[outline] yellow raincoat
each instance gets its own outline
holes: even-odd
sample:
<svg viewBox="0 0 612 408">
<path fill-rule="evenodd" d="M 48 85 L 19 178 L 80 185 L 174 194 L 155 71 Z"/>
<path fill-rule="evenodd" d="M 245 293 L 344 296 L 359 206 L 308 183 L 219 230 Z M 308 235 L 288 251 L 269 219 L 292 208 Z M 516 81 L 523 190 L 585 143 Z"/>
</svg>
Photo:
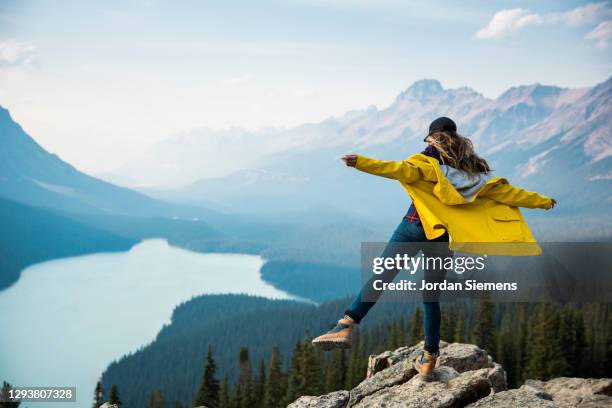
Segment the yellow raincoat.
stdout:
<svg viewBox="0 0 612 408">
<path fill-rule="evenodd" d="M 400 181 L 402 185 L 412 199 L 419 215 L 426 236 L 429 240 L 439 237 L 447 230 L 450 238 L 450 249 L 473 253 L 483 253 L 495 255 L 540 255 L 541 250 L 534 238 L 518 207 L 550 209 L 552 205 L 552 198 L 536 193 L 527 191 L 511 185 L 505 178 L 492 177 L 469 199 L 464 198 L 444 175 L 437 159 L 421 154 L 416 154 L 401 162 L 383 161 L 358 155 L 355 168 L 364 172 Z"/>
</svg>

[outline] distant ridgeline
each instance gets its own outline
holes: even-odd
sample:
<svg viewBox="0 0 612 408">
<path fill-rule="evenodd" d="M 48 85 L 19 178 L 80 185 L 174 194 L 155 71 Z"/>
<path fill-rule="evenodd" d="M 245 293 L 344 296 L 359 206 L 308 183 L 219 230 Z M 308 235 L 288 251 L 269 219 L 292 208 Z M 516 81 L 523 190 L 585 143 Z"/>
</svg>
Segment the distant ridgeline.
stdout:
<svg viewBox="0 0 612 408">
<path fill-rule="evenodd" d="M 248 401 L 245 406 L 267 408 L 283 407 L 301 395 L 317 395 L 341 389 L 351 389 L 365 377 L 368 355 L 408 344 L 417 343 L 423 339 L 422 314 L 418 304 L 379 303 L 359 327 L 354 348 L 344 352 L 323 353 L 311 346 L 310 339 L 326 329 L 340 316 L 350 299 L 342 299 L 316 306 L 288 301 L 278 301 L 243 295 L 212 295 L 197 297 L 175 308 L 170 325 L 164 327 L 152 343 L 110 365 L 101 378 L 106 392 L 115 384 L 126 407 L 146 406 L 154 392 L 162 395 L 169 407 L 178 402 L 186 407 L 190 406 L 201 384 L 209 345 L 216 364 L 216 378 L 221 384 L 227 376 L 227 393 L 230 399 Z M 509 386 L 516 387 L 528 378 L 546 379 L 559 376 L 612 377 L 612 354 L 608 351 L 612 338 L 612 306 L 603 304 L 587 305 L 458 303 L 443 303 L 442 339 L 449 341 L 474 343 L 487 350 L 506 369 Z M 262 404 L 266 379 L 271 375 L 276 376 L 276 404 Z M 279 351 L 273 357 L 275 345 Z"/>
</svg>

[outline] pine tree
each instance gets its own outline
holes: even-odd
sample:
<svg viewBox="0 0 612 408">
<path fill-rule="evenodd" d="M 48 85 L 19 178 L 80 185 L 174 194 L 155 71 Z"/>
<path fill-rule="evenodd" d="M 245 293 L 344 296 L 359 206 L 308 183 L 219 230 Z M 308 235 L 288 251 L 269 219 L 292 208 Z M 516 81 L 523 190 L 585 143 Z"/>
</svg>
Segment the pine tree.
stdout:
<svg viewBox="0 0 612 408">
<path fill-rule="evenodd" d="M 443 308 L 442 312 L 441 331 L 441 339 L 449 342 L 453 341 L 456 328 L 456 309 L 451 306 Z"/>
<path fill-rule="evenodd" d="M 584 321 L 582 311 L 577 309 L 574 315 L 574 326 L 575 330 L 574 345 L 574 352 L 571 375 L 573 376 L 584 377 L 588 376 L 588 367 L 585 363 L 588 350 L 588 346 L 586 342 Z M 612 343 L 612 337 L 608 337 L 608 344 Z"/>
<path fill-rule="evenodd" d="M 511 322 L 510 314 L 506 311 L 503 316 L 498 338 L 497 340 L 496 361 L 504 367 L 506 372 L 509 383 L 511 379 L 515 379 L 516 374 L 514 369 L 515 351 L 514 345 L 513 328 Z"/>
<path fill-rule="evenodd" d="M 299 395 L 319 395 L 323 392 L 322 369 L 322 358 L 321 351 L 316 346 L 312 344 L 311 339 L 306 338 L 303 342 L 302 347 L 302 354 L 303 358 L 302 363 L 302 374 L 303 380 L 301 389 Z"/>
<path fill-rule="evenodd" d="M 239 358 L 240 364 L 240 370 L 238 383 L 242 392 L 240 406 L 242 408 L 252 408 L 255 400 L 253 390 L 253 386 L 251 365 L 249 355 L 248 348 L 242 347 L 240 350 Z"/>
<path fill-rule="evenodd" d="M 234 387 L 232 393 L 231 392 L 230 402 L 229 404 L 230 408 L 242 408 L 244 403 L 244 393 L 242 387 L 240 383 L 237 383 Z"/>
<path fill-rule="evenodd" d="M 219 395 L 219 408 L 230 408 L 230 398 L 229 391 L 228 378 L 226 375 L 222 383 Z"/>
<path fill-rule="evenodd" d="M 265 408 L 281 408 L 285 392 L 283 384 L 283 375 L 281 365 L 281 358 L 279 349 L 276 345 L 273 349 L 268 369 L 268 374 L 266 380 L 264 404 Z"/>
<path fill-rule="evenodd" d="M 410 344 L 416 344 L 424 339 L 423 320 L 422 311 L 420 307 L 417 307 L 415 311 L 411 322 L 410 339 Z"/>
<path fill-rule="evenodd" d="M 465 335 L 466 331 L 466 327 L 465 312 L 463 307 L 461 307 L 458 313 L 454 336 L 453 341 L 459 343 L 465 343 L 466 340 Z"/>
<path fill-rule="evenodd" d="M 219 383 L 215 376 L 216 368 L 216 364 L 213 358 L 211 345 L 209 344 L 207 357 L 202 382 L 193 402 L 193 406 L 205 406 L 208 408 L 217 408 L 219 404 Z"/>
<path fill-rule="evenodd" d="M 165 400 L 161 391 L 161 390 L 157 389 L 152 392 L 150 400 L 148 406 L 148 408 L 165 408 Z"/>
<path fill-rule="evenodd" d="M 104 394 L 103 387 L 101 381 L 98 381 L 96 385 L 94 393 L 94 397 L 93 408 L 99 408 L 99 406 L 103 404 L 104 400 Z"/>
<path fill-rule="evenodd" d="M 12 388 L 11 384 L 10 384 L 5 381 L 3 381 L 3 385 L 1 389 L 0 390 L 0 407 L 3 408 L 18 408 L 20 404 L 20 401 L 15 401 L 7 402 L 11 399 L 10 396 L 10 391 Z"/>
<path fill-rule="evenodd" d="M 325 391 L 326 393 L 343 389 L 345 381 L 346 367 L 346 359 L 344 350 L 334 350 L 331 354 L 325 373 Z"/>
<path fill-rule="evenodd" d="M 346 389 L 352 389 L 364 379 L 367 368 L 367 360 L 364 342 L 364 337 L 361 332 L 355 331 L 354 336 L 353 345 L 350 351 L 348 362 L 348 367 L 346 375 L 345 386 Z"/>
<path fill-rule="evenodd" d="M 546 302 L 537 306 L 535 312 L 530 320 L 529 329 L 529 346 L 527 349 L 527 364 L 523 373 L 523 379 L 531 378 L 543 380 L 547 380 L 560 374 L 566 364 L 564 360 L 565 357 L 562 351 L 561 340 L 560 336 L 558 335 L 559 321 L 558 315 L 552 310 L 551 305 Z"/>
<path fill-rule="evenodd" d="M 175 408 L 184 408 L 183 404 L 180 401 L 176 400 L 175 403 Z"/>
<path fill-rule="evenodd" d="M 258 370 L 258 374 L 255 381 L 254 391 L 255 403 L 254 407 L 256 408 L 263 407 L 265 392 L 266 377 L 265 370 L 265 365 L 263 359 L 261 359 Z"/>
<path fill-rule="evenodd" d="M 119 408 L 122 404 L 117 387 L 114 383 L 111 387 L 109 399 L 109 403 L 117 405 Z"/>
<path fill-rule="evenodd" d="M 476 319 L 472 333 L 472 342 L 489 353 L 494 356 L 497 348 L 496 335 L 496 330 L 494 322 L 494 315 L 493 304 L 488 301 L 481 301 L 478 305 L 476 312 Z"/>
<path fill-rule="evenodd" d="M 566 356 L 563 362 L 562 372 L 560 374 L 564 376 L 568 376 L 572 374 L 573 369 L 579 361 L 576 354 L 578 351 L 576 347 L 576 331 L 574 313 L 573 309 L 568 304 L 560 310 L 559 319 L 559 328 L 558 335 L 560 340 L 561 348 Z"/>
<path fill-rule="evenodd" d="M 303 379 L 303 372 L 302 363 L 303 359 L 302 354 L 302 343 L 298 342 L 294 347 L 291 358 L 291 365 L 289 370 L 286 391 L 284 398 L 284 406 L 285 406 L 292 402 L 299 396 L 302 389 Z"/>
</svg>

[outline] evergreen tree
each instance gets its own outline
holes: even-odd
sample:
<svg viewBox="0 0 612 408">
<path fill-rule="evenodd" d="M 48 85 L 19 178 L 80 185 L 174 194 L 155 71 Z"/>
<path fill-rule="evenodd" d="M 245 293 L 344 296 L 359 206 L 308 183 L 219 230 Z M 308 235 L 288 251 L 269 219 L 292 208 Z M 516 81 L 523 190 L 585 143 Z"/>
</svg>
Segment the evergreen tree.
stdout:
<svg viewBox="0 0 612 408">
<path fill-rule="evenodd" d="M 248 348 L 242 347 L 240 350 L 239 358 L 240 364 L 240 373 L 238 382 L 242 392 L 240 406 L 242 408 L 253 408 L 255 400 L 253 390 L 253 385 L 251 365 L 249 355 Z"/>
<path fill-rule="evenodd" d="M 563 362 L 563 366 L 560 374 L 564 376 L 569 376 L 578 363 L 580 362 L 576 353 L 580 353 L 579 352 L 576 342 L 577 329 L 575 325 L 576 321 L 574 317 L 574 312 L 571 306 L 567 305 L 560 311 L 559 318 L 559 326 L 558 335 L 560 340 L 561 348 L 566 356 Z"/>
<path fill-rule="evenodd" d="M 496 361 L 504 367 L 507 375 L 507 380 L 514 379 L 516 375 L 514 364 L 515 358 L 515 349 L 514 347 L 515 343 L 513 333 L 513 328 L 511 322 L 511 318 L 509 313 L 504 313 L 497 342 Z"/>
<path fill-rule="evenodd" d="M 586 333 L 582 311 L 580 310 L 576 310 L 573 317 L 574 319 L 574 352 L 571 364 L 572 368 L 569 375 L 581 377 L 587 377 L 589 374 L 589 366 L 585 364 L 588 350 L 585 334 Z M 607 344 L 612 344 L 612 336 L 608 337 Z M 605 376 L 605 373 L 601 373 L 601 376 Z"/>
<path fill-rule="evenodd" d="M 411 322 L 410 339 L 410 344 L 415 344 L 423 340 L 424 338 L 423 321 L 422 312 L 421 308 L 417 306 L 415 311 Z"/>
<path fill-rule="evenodd" d="M 211 345 L 209 344 L 206 362 L 202 382 L 193 402 L 193 407 L 201 406 L 205 406 L 208 408 L 217 408 L 219 403 L 219 383 L 215 376 L 216 368 L 216 364 L 213 358 Z"/>
<path fill-rule="evenodd" d="M 476 315 L 476 319 L 472 333 L 472 342 L 488 352 L 490 354 L 494 356 L 497 348 L 496 335 L 496 330 L 494 320 L 494 315 L 493 304 L 488 301 L 482 301 L 477 305 Z"/>
<path fill-rule="evenodd" d="M 261 359 L 259 365 L 258 374 L 256 378 L 254 389 L 255 405 L 256 408 L 264 406 L 265 388 L 266 381 L 265 366 L 263 359 Z"/>
<path fill-rule="evenodd" d="M 101 381 L 98 381 L 96 385 L 94 393 L 94 397 L 93 408 L 99 408 L 99 406 L 103 404 L 104 400 L 104 394 L 103 387 Z"/>
<path fill-rule="evenodd" d="M 231 392 L 230 402 L 229 404 L 230 408 L 243 408 L 244 404 L 244 393 L 242 387 L 240 383 L 237 383 L 234 387 L 232 393 Z"/>
<path fill-rule="evenodd" d="M 285 406 L 292 402 L 299 396 L 302 389 L 303 380 L 302 355 L 302 345 L 299 341 L 294 347 L 291 359 L 291 365 L 289 370 L 285 396 L 283 406 Z"/>
<path fill-rule="evenodd" d="M 514 324 L 515 328 L 514 343 L 514 360 L 512 364 L 513 377 L 508 377 L 508 385 L 512 387 L 517 387 L 520 383 L 522 378 L 522 374 L 525 369 L 527 356 L 527 345 L 529 333 L 528 329 L 529 325 L 529 317 L 531 306 L 525 303 L 517 304 L 514 314 Z"/>
<path fill-rule="evenodd" d="M 179 401 L 177 401 L 179 400 L 175 401 L 175 408 L 184 408 L 183 404 Z"/>
<path fill-rule="evenodd" d="M 230 398 L 229 391 L 228 378 L 226 375 L 222 383 L 219 395 L 219 408 L 230 408 Z"/>
<path fill-rule="evenodd" d="M 453 341 L 456 328 L 456 310 L 453 306 L 449 306 L 442 309 L 441 334 L 441 339 L 449 342 Z"/>
<path fill-rule="evenodd" d="M 453 341 L 459 343 L 465 343 L 466 339 L 465 337 L 466 329 L 465 311 L 462 306 L 459 310 L 456 324 L 455 329 Z"/>
<path fill-rule="evenodd" d="M 344 350 L 334 350 L 331 354 L 325 373 L 325 392 L 327 393 L 343 389 L 345 381 L 346 367 L 346 359 Z"/>
<path fill-rule="evenodd" d="M 117 386 L 114 383 L 111 387 L 109 399 L 109 403 L 117 405 L 119 407 L 121 407 L 122 403 L 120 399 L 120 398 Z"/>
<path fill-rule="evenodd" d="M 362 333 L 355 331 L 355 334 L 352 348 L 350 349 L 350 353 L 348 361 L 348 367 L 346 375 L 345 386 L 346 389 L 352 389 L 364 379 L 367 368 L 367 358 Z"/>
<path fill-rule="evenodd" d="M 547 380 L 560 374 L 565 367 L 564 355 L 562 351 L 561 339 L 558 334 L 559 320 L 558 316 L 552 309 L 551 305 L 546 302 L 537 306 L 535 312 L 530 320 L 529 329 L 529 346 L 527 349 L 527 364 L 523 373 L 523 379 L 531 378 L 543 380 Z"/>
<path fill-rule="evenodd" d="M 161 390 L 157 389 L 152 392 L 150 400 L 148 406 L 148 408 L 165 408 L 165 400 L 161 391 Z"/>
<path fill-rule="evenodd" d="M 388 326 L 388 334 L 387 349 L 394 350 L 402 346 L 402 342 L 401 325 L 401 321 L 392 321 Z"/>
<path fill-rule="evenodd" d="M 316 346 L 312 344 L 311 339 L 306 338 L 303 342 L 302 347 L 302 354 L 303 358 L 302 363 L 302 377 L 303 379 L 299 395 L 319 395 L 323 392 L 322 369 L 322 355 L 320 350 Z"/>
<path fill-rule="evenodd" d="M 18 408 L 20 404 L 20 401 L 10 401 L 9 403 L 10 397 L 10 390 L 12 389 L 11 384 L 10 384 L 5 381 L 3 381 L 3 385 L 1 389 L 0 390 L 0 407 L 3 408 Z"/>
<path fill-rule="evenodd" d="M 264 403 L 265 408 L 281 408 L 283 400 L 284 392 L 283 375 L 281 365 L 281 358 L 279 349 L 276 345 L 273 349 L 268 369 L 268 374 L 266 380 Z"/>
</svg>

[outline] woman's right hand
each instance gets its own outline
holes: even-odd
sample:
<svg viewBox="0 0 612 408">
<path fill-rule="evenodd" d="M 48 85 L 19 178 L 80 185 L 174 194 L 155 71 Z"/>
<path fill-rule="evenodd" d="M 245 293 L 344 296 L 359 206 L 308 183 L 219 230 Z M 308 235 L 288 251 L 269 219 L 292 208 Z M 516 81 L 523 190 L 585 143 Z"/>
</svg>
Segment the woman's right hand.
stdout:
<svg viewBox="0 0 612 408">
<path fill-rule="evenodd" d="M 351 167 L 355 167 L 357 162 L 357 155 L 355 154 L 350 154 L 342 157 L 341 160 L 343 160 L 347 166 Z"/>
</svg>

